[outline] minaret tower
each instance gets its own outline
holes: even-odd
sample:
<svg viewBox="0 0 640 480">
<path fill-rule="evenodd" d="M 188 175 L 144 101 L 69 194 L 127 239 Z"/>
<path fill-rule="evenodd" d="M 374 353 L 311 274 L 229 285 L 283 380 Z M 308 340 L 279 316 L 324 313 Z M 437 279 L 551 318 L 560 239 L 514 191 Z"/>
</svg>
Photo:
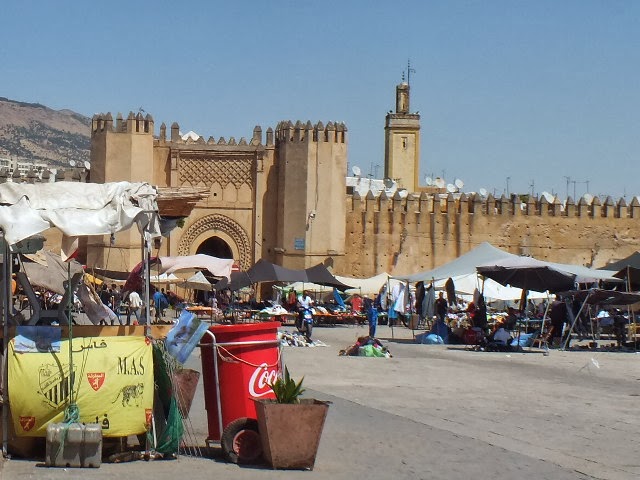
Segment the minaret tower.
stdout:
<svg viewBox="0 0 640 480">
<path fill-rule="evenodd" d="M 407 189 L 411 192 L 416 192 L 419 186 L 420 138 L 420 115 L 416 113 L 410 113 L 410 87 L 409 80 L 412 70 L 409 63 L 408 68 L 409 74 L 406 83 L 403 76 L 402 82 L 396 87 L 396 105 L 395 112 L 390 112 L 386 115 L 385 130 L 385 177 L 394 180 L 398 183 L 398 187 Z"/>
</svg>

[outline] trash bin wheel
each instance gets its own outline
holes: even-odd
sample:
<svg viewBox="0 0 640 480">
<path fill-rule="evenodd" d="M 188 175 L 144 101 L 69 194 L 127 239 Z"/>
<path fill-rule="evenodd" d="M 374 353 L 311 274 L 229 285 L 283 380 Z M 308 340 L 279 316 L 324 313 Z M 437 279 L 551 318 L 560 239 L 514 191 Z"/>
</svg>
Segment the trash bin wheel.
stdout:
<svg viewBox="0 0 640 480">
<path fill-rule="evenodd" d="M 224 428 L 221 439 L 221 446 L 224 454 L 228 461 L 238 464 L 248 464 L 255 463 L 260 460 L 263 451 L 258 429 L 258 422 L 254 419 L 242 417 L 231 422 Z"/>
</svg>

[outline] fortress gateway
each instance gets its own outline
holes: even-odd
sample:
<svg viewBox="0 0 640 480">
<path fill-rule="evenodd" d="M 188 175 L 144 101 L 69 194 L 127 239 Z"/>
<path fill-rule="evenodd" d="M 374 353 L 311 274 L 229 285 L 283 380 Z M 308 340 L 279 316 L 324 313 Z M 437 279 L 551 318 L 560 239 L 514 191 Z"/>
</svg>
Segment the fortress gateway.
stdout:
<svg viewBox="0 0 640 480">
<path fill-rule="evenodd" d="M 91 129 L 91 182 L 143 181 L 171 190 L 193 190 L 196 205 L 189 217 L 158 248 L 159 255 L 183 255 L 203 253 L 225 258 L 234 258 L 241 269 L 247 269 L 260 258 L 294 269 L 305 268 L 323 261 L 333 266 L 334 273 L 361 278 L 385 271 L 395 274 L 412 273 L 448 262 L 485 241 L 516 254 L 530 254 L 540 259 L 600 267 L 612 259 L 622 258 L 639 249 L 640 227 L 640 203 L 598 199 L 549 203 L 546 198 L 531 198 L 522 206 L 520 199 L 477 195 L 449 194 L 435 187 L 419 188 L 420 115 L 410 112 L 409 85 L 404 82 L 396 87 L 396 109 L 385 117 L 385 177 L 392 178 L 410 194 L 359 195 L 356 189 L 346 187 L 348 130 L 343 123 L 280 122 L 275 129 L 255 127 L 250 139 L 181 137 L 176 122 L 168 129 L 162 124 L 156 137 L 153 117 L 130 113 L 126 119 L 118 114 L 115 121 L 110 113 L 93 116 Z M 140 261 L 140 239 L 137 231 L 119 233 L 115 239 L 91 237 L 87 246 L 87 265 L 113 270 L 128 270 Z"/>
</svg>

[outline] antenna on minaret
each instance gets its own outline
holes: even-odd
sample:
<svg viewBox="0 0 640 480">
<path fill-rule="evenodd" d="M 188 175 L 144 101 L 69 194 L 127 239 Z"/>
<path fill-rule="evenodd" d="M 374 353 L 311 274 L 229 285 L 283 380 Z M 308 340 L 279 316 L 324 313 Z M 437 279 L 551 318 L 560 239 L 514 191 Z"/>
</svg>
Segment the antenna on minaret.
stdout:
<svg viewBox="0 0 640 480">
<path fill-rule="evenodd" d="M 402 77 L 401 79 L 404 84 L 405 78 L 405 71 L 402 72 Z"/>
<path fill-rule="evenodd" d="M 416 70 L 412 68 L 410 63 L 410 59 L 408 59 L 407 68 L 407 82 L 409 86 L 410 84 L 410 79 L 411 73 L 416 73 Z"/>
</svg>

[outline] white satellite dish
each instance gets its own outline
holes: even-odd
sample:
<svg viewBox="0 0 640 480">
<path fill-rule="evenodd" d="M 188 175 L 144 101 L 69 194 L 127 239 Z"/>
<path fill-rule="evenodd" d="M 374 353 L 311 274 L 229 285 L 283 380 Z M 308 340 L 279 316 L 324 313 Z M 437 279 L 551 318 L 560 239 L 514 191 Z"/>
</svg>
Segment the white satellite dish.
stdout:
<svg viewBox="0 0 640 480">
<path fill-rule="evenodd" d="M 453 184 L 447 184 L 446 188 L 449 193 L 455 193 L 457 190 L 456 186 Z"/>
<path fill-rule="evenodd" d="M 485 188 L 481 188 L 480 187 L 479 192 L 482 197 L 486 197 L 488 192 L 487 191 Z"/>
<path fill-rule="evenodd" d="M 583 199 L 587 202 L 586 203 L 590 205 L 593 201 L 594 199 L 593 195 L 589 194 L 590 193 L 586 193 L 583 195 Z"/>
<path fill-rule="evenodd" d="M 454 181 L 454 185 L 459 189 L 462 189 L 464 187 L 464 183 L 461 179 L 457 179 Z"/>
<path fill-rule="evenodd" d="M 555 196 L 546 191 L 543 191 L 541 194 L 542 197 L 545 197 L 548 202 L 549 203 L 553 203 L 555 200 Z"/>
<path fill-rule="evenodd" d="M 361 171 L 360 167 L 356 166 L 353 166 L 352 169 L 353 174 L 357 177 L 361 175 Z"/>
<path fill-rule="evenodd" d="M 84 161 L 84 166 L 86 170 L 90 170 L 91 167 L 90 162 L 86 161 Z"/>
<path fill-rule="evenodd" d="M 76 164 L 75 160 L 71 160 L 70 159 L 69 164 L 71 167 L 75 167 L 76 165 Z"/>
<path fill-rule="evenodd" d="M 433 183 L 433 179 L 429 176 L 427 176 L 426 175 L 425 180 L 427 186 L 432 186 L 434 182 Z"/>
<path fill-rule="evenodd" d="M 437 187 L 440 188 L 444 188 L 445 186 L 445 180 L 439 177 L 437 177 L 434 182 Z"/>
</svg>

